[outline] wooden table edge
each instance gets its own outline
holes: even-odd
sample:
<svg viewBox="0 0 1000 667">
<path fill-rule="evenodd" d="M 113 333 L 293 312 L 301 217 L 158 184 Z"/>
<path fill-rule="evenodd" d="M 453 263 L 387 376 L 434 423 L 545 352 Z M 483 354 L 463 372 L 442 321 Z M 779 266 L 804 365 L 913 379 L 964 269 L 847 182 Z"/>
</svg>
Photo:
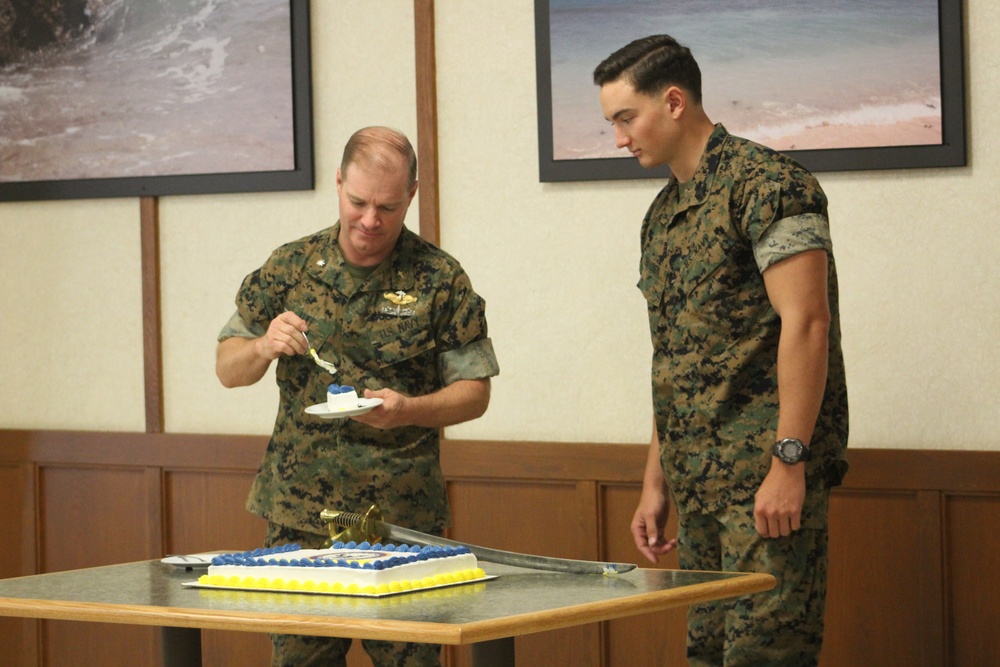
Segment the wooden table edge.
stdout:
<svg viewBox="0 0 1000 667">
<path fill-rule="evenodd" d="M 80 602 L 24 598 L 0 598 L 0 615 L 29 618 L 269 633 L 283 633 L 458 645 L 470 644 L 655 612 L 707 601 L 765 591 L 777 585 L 773 575 L 757 573 L 741 573 L 723 580 L 646 593 L 625 598 L 586 603 L 558 609 L 514 615 L 498 619 L 463 623 L 449 623 L 276 614 Z"/>
<path fill-rule="evenodd" d="M 553 630 L 656 612 L 703 602 L 761 592 L 775 588 L 777 581 L 773 575 L 761 573 L 735 573 L 733 577 L 723 580 L 690 585 L 681 588 L 650 592 L 619 599 L 586 603 L 552 610 L 514 615 L 498 619 L 460 624 L 460 644 L 469 644 L 520 635 Z"/>
</svg>

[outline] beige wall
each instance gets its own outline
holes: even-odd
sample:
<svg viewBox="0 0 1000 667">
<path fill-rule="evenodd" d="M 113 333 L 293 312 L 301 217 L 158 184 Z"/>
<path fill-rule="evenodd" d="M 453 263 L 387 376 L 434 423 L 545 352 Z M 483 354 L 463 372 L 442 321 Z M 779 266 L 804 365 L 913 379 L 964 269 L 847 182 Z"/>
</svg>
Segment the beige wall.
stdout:
<svg viewBox="0 0 1000 667">
<path fill-rule="evenodd" d="M 487 416 L 448 431 L 455 438 L 644 443 L 649 435 L 648 344 L 643 301 L 637 291 L 638 224 L 660 183 L 654 181 L 542 184 L 537 179 L 533 4 L 530 0 L 490 3 L 436 0 L 442 246 L 461 260 L 488 303 L 489 324 L 502 367 Z M 956 169 L 819 174 L 828 194 L 842 290 L 842 314 L 852 407 L 852 447 L 1000 449 L 1000 347 L 993 337 L 1000 328 L 1000 274 L 997 270 L 1000 146 L 1000 50 L 992 36 L 1000 29 L 1000 7 L 990 0 L 966 0 L 970 167 Z M 310 192 L 160 198 L 166 430 L 173 432 L 268 433 L 276 404 L 273 374 L 251 389 L 223 390 L 214 377 L 214 336 L 231 313 L 238 282 L 278 244 L 332 223 L 337 215 L 333 175 L 346 137 L 362 124 L 390 124 L 416 137 L 412 4 L 408 0 L 312 3 L 317 190 Z M 144 429 L 138 206 L 136 200 L 0 203 L 0 428 Z"/>
</svg>

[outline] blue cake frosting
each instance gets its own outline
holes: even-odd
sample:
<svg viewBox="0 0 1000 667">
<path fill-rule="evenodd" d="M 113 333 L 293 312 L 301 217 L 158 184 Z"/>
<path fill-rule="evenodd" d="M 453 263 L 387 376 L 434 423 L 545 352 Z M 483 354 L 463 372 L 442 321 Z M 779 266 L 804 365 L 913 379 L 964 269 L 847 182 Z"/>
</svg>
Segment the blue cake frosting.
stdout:
<svg viewBox="0 0 1000 667">
<path fill-rule="evenodd" d="M 370 551 L 377 554 L 386 553 L 397 554 L 388 559 L 362 563 L 354 560 L 327 558 L 311 558 L 295 559 L 294 553 L 301 550 L 300 544 L 294 543 L 233 553 L 222 554 L 212 558 L 212 566 L 233 565 L 252 567 L 257 566 L 321 567 L 341 567 L 382 570 L 398 566 L 406 563 L 471 553 L 468 547 L 377 544 L 373 545 L 366 541 L 359 544 L 353 541 L 345 543 L 338 541 L 329 548 L 335 550 Z"/>
</svg>

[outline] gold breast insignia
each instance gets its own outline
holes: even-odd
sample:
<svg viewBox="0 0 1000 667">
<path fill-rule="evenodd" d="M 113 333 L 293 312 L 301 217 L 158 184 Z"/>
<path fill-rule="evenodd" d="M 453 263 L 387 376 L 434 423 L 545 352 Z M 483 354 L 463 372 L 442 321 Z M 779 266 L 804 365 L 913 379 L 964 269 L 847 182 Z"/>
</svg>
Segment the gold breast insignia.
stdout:
<svg viewBox="0 0 1000 667">
<path fill-rule="evenodd" d="M 417 301 L 416 297 L 408 294 L 401 290 L 394 293 L 388 292 L 384 294 L 384 298 L 388 300 L 392 303 L 398 306 L 408 305 Z"/>
</svg>

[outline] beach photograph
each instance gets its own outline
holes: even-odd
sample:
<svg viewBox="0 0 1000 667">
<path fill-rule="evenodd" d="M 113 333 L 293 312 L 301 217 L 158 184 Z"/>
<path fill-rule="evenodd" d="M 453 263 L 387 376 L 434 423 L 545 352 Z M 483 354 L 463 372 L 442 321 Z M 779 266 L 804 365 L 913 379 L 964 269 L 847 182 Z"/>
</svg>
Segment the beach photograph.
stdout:
<svg viewBox="0 0 1000 667">
<path fill-rule="evenodd" d="M 942 144 L 940 37 L 937 0 L 645 0 L 627 2 L 610 0 L 549 0 L 553 159 L 558 160 L 629 157 L 626 150 L 614 148 L 614 132 L 602 115 L 591 73 L 599 62 L 626 43 L 651 34 L 669 34 L 691 50 L 702 70 L 704 108 L 713 121 L 722 123 L 730 132 L 778 150 L 801 150 L 934 145 Z"/>
<path fill-rule="evenodd" d="M 34 0 L 15 2 L 0 20 L 0 182 L 13 183 L 62 180 L 283 171 L 296 168 L 293 99 L 291 12 L 289 0 L 247 0 L 237 3 L 217 0 Z"/>
</svg>

